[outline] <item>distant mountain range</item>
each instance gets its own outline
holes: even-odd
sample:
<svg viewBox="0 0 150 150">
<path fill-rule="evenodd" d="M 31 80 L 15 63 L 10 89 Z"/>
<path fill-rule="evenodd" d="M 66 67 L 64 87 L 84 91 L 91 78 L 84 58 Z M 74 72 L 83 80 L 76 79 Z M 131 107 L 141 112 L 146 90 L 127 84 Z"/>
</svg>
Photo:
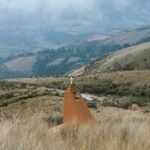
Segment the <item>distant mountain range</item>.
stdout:
<svg viewBox="0 0 150 150">
<path fill-rule="evenodd" d="M 35 53 L 29 53 L 26 55 L 19 55 L 14 57 L 10 57 L 6 59 L 5 60 L 1 59 L 0 68 L 0 78 L 24 77 L 29 76 L 41 76 L 58 75 L 62 75 L 66 74 L 66 73 L 86 65 L 90 63 L 96 59 L 103 57 L 105 55 L 121 49 L 126 48 L 137 45 L 147 42 L 150 42 L 150 27 L 143 27 L 145 28 L 132 29 L 115 33 L 111 35 L 107 36 L 102 35 L 104 36 L 97 35 L 90 38 L 89 37 L 68 46 L 65 46 L 61 48 L 55 49 L 49 49 L 45 50 Z"/>
</svg>

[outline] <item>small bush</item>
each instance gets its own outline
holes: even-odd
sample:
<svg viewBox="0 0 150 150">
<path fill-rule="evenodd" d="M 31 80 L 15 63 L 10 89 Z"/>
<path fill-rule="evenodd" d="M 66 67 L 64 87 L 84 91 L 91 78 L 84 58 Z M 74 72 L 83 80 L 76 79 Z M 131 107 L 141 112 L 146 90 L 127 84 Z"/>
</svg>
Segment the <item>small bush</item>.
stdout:
<svg viewBox="0 0 150 150">
<path fill-rule="evenodd" d="M 50 118 L 46 119 L 47 121 L 49 126 L 59 125 L 59 124 L 63 123 L 63 117 L 61 116 L 56 116 L 54 117 L 48 117 Z"/>
<path fill-rule="evenodd" d="M 87 104 L 89 108 L 97 108 L 97 101 L 95 100 L 90 101 L 86 100 L 86 104 Z"/>
</svg>

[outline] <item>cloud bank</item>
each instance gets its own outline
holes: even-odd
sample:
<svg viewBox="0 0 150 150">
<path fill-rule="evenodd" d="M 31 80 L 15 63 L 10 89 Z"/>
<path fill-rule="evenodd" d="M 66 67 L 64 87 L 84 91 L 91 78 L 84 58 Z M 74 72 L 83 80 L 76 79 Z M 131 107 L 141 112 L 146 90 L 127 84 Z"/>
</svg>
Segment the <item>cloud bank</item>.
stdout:
<svg viewBox="0 0 150 150">
<path fill-rule="evenodd" d="M 76 31 L 80 32 L 85 30 L 85 32 L 99 29 L 105 29 L 115 27 L 132 25 L 137 24 L 150 24 L 150 1 L 148 0 L 89 0 L 74 0 L 76 1 L 70 0 L 0 0 L 0 29 L 5 28 L 28 28 L 30 29 L 34 27 L 43 28 L 48 28 L 53 30 L 70 31 Z"/>
</svg>

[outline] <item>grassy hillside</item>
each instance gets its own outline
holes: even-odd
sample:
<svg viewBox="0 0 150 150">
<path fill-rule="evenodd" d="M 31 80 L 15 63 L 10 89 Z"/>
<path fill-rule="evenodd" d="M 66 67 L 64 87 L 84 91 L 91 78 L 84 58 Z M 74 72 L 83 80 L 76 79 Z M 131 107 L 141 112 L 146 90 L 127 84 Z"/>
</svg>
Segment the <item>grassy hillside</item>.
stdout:
<svg viewBox="0 0 150 150">
<path fill-rule="evenodd" d="M 131 105 L 135 103 L 139 105 L 145 107 L 143 106 L 149 105 L 150 101 L 150 71 L 127 71 L 125 72 L 121 72 L 105 73 L 98 75 L 94 75 L 79 77 L 76 78 L 76 83 L 77 85 L 83 93 L 88 93 L 97 95 L 101 97 L 102 96 L 103 105 L 106 106 L 114 106 L 118 107 L 127 108 Z M 68 84 L 70 82 L 68 77 L 63 77 L 55 78 L 51 77 L 49 78 L 27 78 L 18 80 L 18 79 L 10 80 L 12 81 L 24 83 L 35 84 L 44 86 L 48 88 L 65 89 L 66 89 Z"/>
<path fill-rule="evenodd" d="M 145 41 L 146 42 L 148 42 L 150 39 L 150 28 L 148 27 L 144 27 L 146 28 L 132 29 L 120 32 L 120 34 L 112 36 L 114 37 L 110 39 L 105 42 L 112 43 L 114 43 L 119 44 L 117 43 L 124 44 L 128 43 L 132 45 L 135 43 L 141 43 Z"/>
<path fill-rule="evenodd" d="M 14 150 L 17 149 L 23 150 L 24 149 L 29 150 L 45 149 L 58 150 L 56 149 L 67 150 L 72 150 L 76 149 L 81 150 L 92 150 L 90 149 L 99 150 L 114 150 L 118 149 L 125 150 L 150 150 L 150 131 L 149 133 L 150 128 L 149 124 L 150 122 L 149 118 L 133 112 L 129 112 L 123 116 L 119 118 L 114 118 L 116 117 L 115 113 L 113 118 L 107 118 L 105 114 L 101 119 L 101 121 L 94 126 L 87 125 L 79 127 L 71 126 L 59 132 L 54 133 L 44 120 L 42 114 L 37 114 L 33 116 L 28 117 L 16 118 L 8 120 L 3 120 L 0 124 L 0 149 Z M 113 111 L 110 113 L 114 113 Z"/>
<path fill-rule="evenodd" d="M 67 150 L 77 149 L 86 150 L 91 149 L 100 150 L 114 150 L 118 149 L 125 150 L 149 150 L 150 146 L 150 136 L 149 132 L 150 128 L 150 100 L 149 102 L 150 75 L 149 71 L 136 71 L 131 72 L 116 72 L 109 74 L 106 73 L 99 75 L 83 77 L 77 77 L 76 82 L 77 86 L 81 89 L 82 93 L 87 92 L 98 95 L 100 99 L 90 100 L 90 104 L 86 101 L 93 115 L 96 120 L 96 124 L 92 126 L 90 125 L 85 125 L 78 127 L 73 124 L 67 128 L 59 132 L 54 132 L 53 127 L 58 124 L 62 123 L 63 119 L 63 90 L 58 90 L 57 88 L 65 90 L 69 83 L 69 79 L 64 77 L 52 78 L 54 77 L 44 78 L 30 78 L 14 79 L 6 81 L 0 81 L 0 149 L 5 149 L 10 150 L 21 149 L 50 149 L 54 150 L 58 149 Z M 129 105 L 126 109 L 118 108 L 116 107 L 121 107 L 122 102 Z M 133 101 L 129 95 L 138 94 Z M 146 95 L 141 95 L 141 91 L 147 93 Z M 141 97 L 143 99 L 136 99 Z"/>
<path fill-rule="evenodd" d="M 87 66 L 85 68 L 83 72 L 83 74 L 87 75 L 88 74 L 96 74 L 104 72 L 116 71 L 133 70 L 141 70 L 150 69 L 150 43 L 146 43 L 142 44 L 128 48 L 122 50 L 117 52 L 115 52 L 102 58 L 96 60 L 91 63 Z"/>
<path fill-rule="evenodd" d="M 32 67 L 36 61 L 36 57 L 34 56 L 29 56 L 27 57 L 20 57 L 13 60 L 9 61 L 5 63 L 4 64 L 8 70 L 13 71 L 19 72 L 27 74 L 30 74 L 28 75 L 32 74 Z"/>
</svg>

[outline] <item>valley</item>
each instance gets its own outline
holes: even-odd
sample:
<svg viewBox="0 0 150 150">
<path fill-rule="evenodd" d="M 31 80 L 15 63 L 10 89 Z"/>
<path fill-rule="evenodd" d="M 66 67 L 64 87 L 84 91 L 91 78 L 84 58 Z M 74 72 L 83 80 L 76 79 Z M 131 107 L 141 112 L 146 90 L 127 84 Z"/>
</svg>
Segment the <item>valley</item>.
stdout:
<svg viewBox="0 0 150 150">
<path fill-rule="evenodd" d="M 124 48 L 130 48 L 134 47 L 140 50 L 142 54 L 142 49 L 146 46 L 148 52 L 150 37 L 150 27 L 144 28 L 145 27 L 137 29 L 132 29 L 115 33 L 106 38 L 99 40 L 89 41 L 85 39 L 75 43 L 56 49 L 44 49 L 41 51 L 34 53 L 29 53 L 3 60 L 0 64 L 0 79 L 9 78 L 21 77 L 38 76 L 55 76 L 67 74 L 81 67 L 94 63 L 93 61 L 102 59 L 106 56 L 116 51 L 122 51 L 122 54 L 126 49 Z M 134 59 L 138 60 L 138 56 L 134 52 L 131 58 L 129 59 L 129 63 L 125 64 L 120 70 L 124 70 L 139 69 L 133 66 L 138 65 Z M 107 65 L 103 67 L 100 72 L 105 72 L 105 70 L 109 70 L 108 67 L 111 68 L 111 66 Z M 146 67 L 143 69 L 149 69 L 148 66 L 143 65 Z M 149 55 L 146 56 L 146 60 L 149 59 Z M 113 66 L 111 70 L 116 70 Z M 89 73 L 86 70 L 85 74 Z M 130 69 L 128 65 L 133 68 Z M 121 59 L 123 61 L 121 56 L 120 60 Z M 109 55 L 108 58 L 109 60 Z M 87 69 L 88 71 L 88 66 Z"/>
</svg>

